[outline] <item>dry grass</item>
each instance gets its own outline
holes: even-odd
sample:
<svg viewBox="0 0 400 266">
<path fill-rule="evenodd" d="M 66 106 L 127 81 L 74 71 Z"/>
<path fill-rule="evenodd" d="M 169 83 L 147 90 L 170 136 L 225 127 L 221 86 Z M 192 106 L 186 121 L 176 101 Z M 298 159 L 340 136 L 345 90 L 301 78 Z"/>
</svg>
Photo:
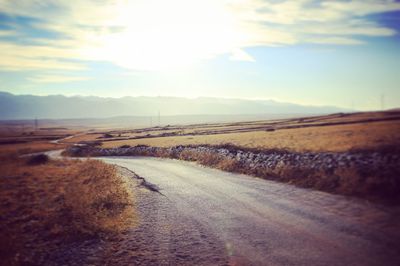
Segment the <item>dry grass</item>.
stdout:
<svg viewBox="0 0 400 266">
<path fill-rule="evenodd" d="M 372 149 L 387 145 L 400 145 L 400 121 L 383 121 L 378 122 L 318 127 L 313 127 L 289 129 L 283 129 L 270 132 L 264 131 L 257 131 L 238 133 L 207 135 L 179 136 L 164 137 L 104 142 L 102 147 L 118 147 L 124 145 L 145 145 L 159 147 L 170 147 L 180 145 L 200 145 L 204 144 L 213 145 L 218 145 L 230 143 L 241 147 L 263 149 L 281 149 L 299 152 L 310 151 L 318 152 L 325 151 L 339 152 L 346 151 L 353 149 Z"/>
<path fill-rule="evenodd" d="M 11 144 L 0 145 L 0 158 L 4 157 L 8 157 L 11 155 L 20 155 L 32 153 L 42 152 L 51 150 L 62 149 L 66 147 L 66 145 L 49 143 L 48 141 L 34 141 L 34 142 Z"/>
<path fill-rule="evenodd" d="M 400 145 L 400 111 L 373 112 L 350 114 L 335 114 L 325 116 L 250 122 L 193 125 L 183 126 L 161 127 L 119 131 L 108 131 L 114 135 L 133 137 L 147 137 L 134 139 L 103 141 L 102 147 L 109 148 L 120 147 L 124 145 L 134 146 L 143 145 L 157 147 L 190 146 L 197 146 L 202 145 L 231 147 L 235 149 L 268 152 L 296 152 L 300 153 L 309 152 L 338 152 L 379 153 L 381 157 L 387 154 L 398 154 Z M 305 187 L 342 194 L 358 196 L 370 199 L 389 199 L 400 203 L 398 194 L 400 190 L 398 178 L 400 174 L 398 169 L 392 165 L 380 165 L 380 169 L 374 169 L 370 164 L 361 169 L 358 165 L 342 166 L 332 171 L 313 169 L 306 165 L 296 166 L 282 163 L 272 169 L 255 169 L 247 165 L 241 165 L 236 160 L 223 158 L 211 153 L 184 151 L 179 154 L 171 154 L 166 150 L 160 149 L 150 155 L 148 150 L 135 155 L 169 157 L 199 162 L 201 164 L 228 171 L 243 173 L 294 184 Z M 174 131 L 176 136 L 161 136 Z"/>
<path fill-rule="evenodd" d="M 126 230 L 135 224 L 136 217 L 133 205 L 133 196 L 130 191 L 128 182 L 118 175 L 114 167 L 95 160 L 77 161 L 51 161 L 45 164 L 29 165 L 22 159 L 9 158 L 0 164 L 0 259 L 3 265 L 35 265 L 40 258 L 51 252 L 60 245 L 99 235 Z"/>
<path fill-rule="evenodd" d="M 302 187 L 315 189 L 332 193 L 358 197 L 387 205 L 400 205 L 400 170 L 397 159 L 400 151 L 398 147 L 393 146 L 383 147 L 379 149 L 368 150 L 362 149 L 348 153 L 349 159 L 341 157 L 334 159 L 335 153 L 331 154 L 333 161 L 339 160 L 331 165 L 327 160 L 311 159 L 306 154 L 307 158 L 302 164 L 302 154 L 296 154 L 290 158 L 275 158 L 275 164 L 258 164 L 252 163 L 247 160 L 238 160 L 234 157 L 224 155 L 213 150 L 211 146 L 207 149 L 197 149 L 193 146 L 187 149 L 180 147 L 174 149 L 162 148 L 154 149 L 142 147 L 135 147 L 131 150 L 126 150 L 127 153 L 119 153 L 119 155 L 164 157 L 189 161 L 194 161 L 202 165 L 211 167 L 226 171 L 251 175 L 262 178 L 292 184 Z M 84 146 L 79 152 L 70 154 L 70 156 L 104 156 L 104 150 Z M 262 153 L 273 156 L 280 155 L 291 155 L 289 150 L 263 150 Z M 214 148 L 223 148 L 229 150 L 239 150 L 256 153 L 261 151 L 254 149 L 244 149 L 230 145 L 216 146 Z M 377 154 L 381 159 L 375 160 Z"/>
<path fill-rule="evenodd" d="M 92 133 L 90 134 L 78 135 L 73 137 L 69 139 L 64 140 L 63 143 L 76 143 L 90 141 L 95 141 L 100 137 L 104 135 L 102 134 L 92 134 Z"/>
<path fill-rule="evenodd" d="M 20 125 L 14 125 L 0 124 L 0 161 L 4 158 L 11 156 L 15 156 L 16 157 L 20 155 L 67 148 L 68 144 L 57 144 L 49 142 L 52 140 L 63 138 L 69 135 L 78 133 L 77 131 L 71 129 L 59 127 L 55 128 L 50 127 L 37 130 L 33 128 L 28 128 L 25 125 L 25 130 L 21 130 Z"/>
<path fill-rule="evenodd" d="M 22 125 L 14 125 L 12 126 L 0 123 L 0 139 L 9 137 L 18 138 L 25 138 L 45 136 L 62 137 L 66 135 L 75 134 L 79 132 L 73 129 L 65 128 L 44 127 L 40 126 L 40 129 L 37 129 L 33 126 L 28 127 L 26 126 L 21 129 Z"/>
<path fill-rule="evenodd" d="M 83 232 L 91 233 L 102 232 L 113 232 L 126 230 L 133 224 L 135 216 L 133 210 L 133 196 L 128 184 L 117 173 L 115 166 L 106 164 L 100 161 L 91 160 L 79 164 L 74 167 L 75 175 L 80 178 L 72 178 L 71 182 L 66 189 L 66 206 L 70 207 L 72 214 L 76 218 L 72 220 L 76 228 Z"/>
<path fill-rule="evenodd" d="M 222 170 L 232 172 L 241 172 L 242 166 L 236 160 L 224 157 L 214 153 L 210 152 L 196 152 L 187 150 L 183 150 L 178 156 L 177 158 L 181 160 L 191 161 L 195 161 L 203 165 L 213 167 Z"/>
</svg>

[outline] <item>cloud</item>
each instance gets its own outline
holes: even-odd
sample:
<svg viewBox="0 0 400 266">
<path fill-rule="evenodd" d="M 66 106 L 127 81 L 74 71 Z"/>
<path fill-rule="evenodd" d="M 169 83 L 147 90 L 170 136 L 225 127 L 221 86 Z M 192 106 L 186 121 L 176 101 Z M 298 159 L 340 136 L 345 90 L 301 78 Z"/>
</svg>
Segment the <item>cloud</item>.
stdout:
<svg viewBox="0 0 400 266">
<path fill-rule="evenodd" d="M 17 34 L 17 32 L 10 30 L 0 30 L 0 37 L 7 37 L 16 36 Z"/>
<path fill-rule="evenodd" d="M 365 44 L 365 42 L 355 39 L 343 37 L 333 37 L 327 36 L 329 37 L 319 37 L 309 38 L 308 41 L 313 43 L 320 44 L 343 45 L 356 45 Z"/>
<path fill-rule="evenodd" d="M 235 61 L 244 61 L 253 62 L 256 60 L 253 57 L 241 49 L 237 49 L 233 51 L 229 59 Z"/>
<path fill-rule="evenodd" d="M 234 11 L 242 20 L 254 23 L 258 29 L 266 28 L 273 29 L 281 29 L 298 43 L 315 43 L 315 40 L 321 44 L 319 40 L 333 38 L 348 39 L 354 39 L 347 44 L 364 43 L 363 41 L 356 41 L 356 38 L 363 36 L 372 37 L 384 37 L 396 35 L 396 30 L 380 25 L 366 16 L 378 13 L 400 10 L 400 3 L 393 0 L 335 1 L 317 1 L 309 0 L 287 1 L 272 1 L 250 0 L 248 1 L 237 1 L 233 2 L 232 7 Z"/>
<path fill-rule="evenodd" d="M 54 46 L 38 45 L 23 45 L 12 43 L 0 42 L 0 70 L 12 71 L 29 70 L 62 70 L 75 71 L 87 69 L 83 64 L 76 62 L 71 62 L 70 60 L 75 58 L 77 52 L 72 48 L 68 49 Z"/>
<path fill-rule="evenodd" d="M 396 31 L 387 27 L 383 27 L 375 23 L 357 19 L 353 20 L 349 20 L 345 22 L 341 22 L 333 23 L 326 25 L 322 24 L 318 25 L 305 25 L 302 29 L 298 29 L 303 33 L 308 34 L 317 34 L 322 36 L 331 35 L 338 36 L 336 35 L 345 36 L 356 36 L 379 37 L 386 37 L 395 35 Z"/>
<path fill-rule="evenodd" d="M 29 80 L 39 83 L 63 83 L 67 82 L 82 81 L 90 79 L 87 77 L 85 77 L 69 76 L 59 75 L 39 75 L 31 77 L 30 76 Z"/>
<path fill-rule="evenodd" d="M 359 1 L 354 0 L 350 1 L 326 1 L 321 4 L 321 7 L 329 10 L 333 10 L 340 13 L 346 13 L 352 15 L 363 16 L 378 13 L 393 11 L 398 11 L 400 8 L 400 4 L 394 0 L 367 0 Z"/>
<path fill-rule="evenodd" d="M 120 0 L 77 0 L 73 1 L 51 0 L 0 0 L 0 12 L 11 18 L 6 22 L 9 29 L 0 31 L 0 70 L 25 71 L 36 70 L 49 71 L 54 70 L 78 71 L 86 68 L 85 61 L 107 61 L 128 69 L 139 70 L 157 70 L 167 68 L 185 66 L 195 61 L 211 59 L 222 54 L 231 54 L 231 60 L 250 61 L 256 60 L 246 53 L 243 49 L 259 46 L 278 46 L 304 43 L 348 45 L 358 45 L 367 43 L 364 37 L 382 38 L 396 35 L 396 31 L 373 20 L 370 15 L 400 10 L 400 3 L 394 0 L 355 0 L 347 1 L 335 0 L 325 1 L 303 0 L 290 1 L 262 0 L 226 0 L 222 1 L 208 0 L 138 0 L 134 1 Z"/>
<path fill-rule="evenodd" d="M 337 0 L 325 1 L 303 0 L 289 1 L 291 0 L 277 1 L 253 0 L 245 0 L 243 1 L 231 1 L 233 6 L 236 7 L 236 12 L 241 12 L 242 17 L 246 19 L 287 25 L 296 24 L 303 22 L 333 22 L 349 18 L 353 18 L 357 16 L 365 16 L 373 14 L 400 10 L 400 4 L 394 0 L 353 0 L 347 1 Z"/>
</svg>

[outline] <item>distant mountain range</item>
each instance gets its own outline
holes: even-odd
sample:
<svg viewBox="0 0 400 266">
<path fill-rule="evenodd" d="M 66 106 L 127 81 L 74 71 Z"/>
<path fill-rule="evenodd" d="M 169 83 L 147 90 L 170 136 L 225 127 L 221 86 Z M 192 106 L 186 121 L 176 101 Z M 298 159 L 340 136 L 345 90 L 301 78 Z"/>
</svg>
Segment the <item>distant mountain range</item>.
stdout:
<svg viewBox="0 0 400 266">
<path fill-rule="evenodd" d="M 95 118 L 126 117 L 158 117 L 159 112 L 161 117 L 170 116 L 211 116 L 215 115 L 222 116 L 250 116 L 248 115 L 277 117 L 279 115 L 301 115 L 322 114 L 351 111 L 346 109 L 330 106 L 307 106 L 289 103 L 284 103 L 271 100 L 253 100 L 233 99 L 211 98 L 199 98 L 191 99 L 175 97 L 136 97 L 106 98 L 90 96 L 88 97 L 78 96 L 68 97 L 60 95 L 39 96 L 27 95 L 15 95 L 4 92 L 0 92 L 0 120 L 35 119 L 33 118 L 46 119 L 72 119 Z"/>
</svg>

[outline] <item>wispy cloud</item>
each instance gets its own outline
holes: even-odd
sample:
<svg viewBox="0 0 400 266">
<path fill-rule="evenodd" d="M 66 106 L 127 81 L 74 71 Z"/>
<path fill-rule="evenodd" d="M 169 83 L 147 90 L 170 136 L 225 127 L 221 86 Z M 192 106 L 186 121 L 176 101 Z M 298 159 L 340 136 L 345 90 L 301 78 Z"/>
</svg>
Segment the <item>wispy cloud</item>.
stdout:
<svg viewBox="0 0 400 266">
<path fill-rule="evenodd" d="M 68 61 L 77 57 L 77 53 L 73 51 L 76 48 L 65 49 L 56 46 L 36 45 L 23 45 L 12 42 L 0 42 L 0 69 L 11 71 L 26 70 L 67 70 L 72 71 L 85 69 L 84 65 L 79 63 Z"/>
<path fill-rule="evenodd" d="M 337 39 L 346 39 L 346 42 L 341 42 L 341 44 L 362 44 L 358 37 L 366 36 L 383 37 L 392 36 L 396 34 L 395 30 L 378 24 L 376 21 L 372 21 L 368 16 L 374 14 L 385 12 L 400 10 L 400 3 L 393 0 L 382 0 L 324 1 L 303 0 L 291 1 L 273 1 L 251 0 L 249 1 L 237 1 L 232 7 L 242 20 L 251 23 L 259 30 L 267 28 L 282 29 L 298 43 L 324 43 L 329 44 L 329 41 L 324 42 L 320 42 L 321 39 L 328 40 L 333 40 L 332 44 L 338 44 Z"/>
<path fill-rule="evenodd" d="M 289 1 L 243 0 L 227 0 L 223 1 L 207 0 L 200 1 L 190 0 L 140 0 L 136 1 L 116 0 L 92 1 L 32 0 L 0 0 L 0 12 L 9 18 L 4 23 L 8 29 L 0 31 L 0 70 L 37 70 L 50 71 L 55 69 L 64 70 L 81 70 L 85 68 L 84 61 L 107 61 L 126 68 L 137 70 L 150 70 L 185 65 L 194 61 L 211 59 L 221 54 L 230 54 L 231 60 L 252 61 L 257 59 L 247 54 L 244 49 L 257 46 L 278 46 L 305 43 L 344 45 L 359 45 L 367 42 L 361 37 L 386 37 L 395 35 L 396 31 L 371 19 L 369 15 L 400 10 L 400 3 L 394 0 L 362 0 L 342 1 L 338 0 L 324 1 L 305 0 Z"/>
<path fill-rule="evenodd" d="M 328 36 L 326 37 L 313 37 L 308 39 L 310 42 L 318 44 L 326 44 L 345 45 L 357 45 L 364 44 L 365 42 L 355 39 L 343 37 L 332 37 Z"/>
<path fill-rule="evenodd" d="M 230 57 L 231 60 L 236 61 L 244 61 L 253 62 L 256 60 L 253 57 L 241 49 L 237 49 L 233 51 L 232 50 L 232 55 Z"/>
<path fill-rule="evenodd" d="M 45 74 L 47 75 L 40 75 L 34 76 L 28 79 L 34 82 L 41 83 L 62 83 L 71 82 L 88 80 L 90 78 L 84 77 L 72 76 L 58 75 L 54 74 L 50 75 Z"/>
</svg>

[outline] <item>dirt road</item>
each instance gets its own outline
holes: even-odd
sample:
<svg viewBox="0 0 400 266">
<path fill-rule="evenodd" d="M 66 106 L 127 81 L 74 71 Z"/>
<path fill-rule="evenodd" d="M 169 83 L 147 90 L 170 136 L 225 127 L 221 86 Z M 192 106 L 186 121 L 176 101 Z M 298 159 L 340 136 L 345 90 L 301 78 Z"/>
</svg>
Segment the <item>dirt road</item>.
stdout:
<svg viewBox="0 0 400 266">
<path fill-rule="evenodd" d="M 154 192 L 144 193 L 138 201 L 140 214 L 141 226 L 130 236 L 125 236 L 118 247 L 114 247 L 108 254 L 123 253 L 133 249 L 136 255 L 123 261 L 123 256 L 110 255 L 109 263 L 140 263 L 164 265 L 338 265 L 400 265 L 400 209 L 379 206 L 356 200 L 320 192 L 302 189 L 287 185 L 202 167 L 195 164 L 176 160 L 141 157 L 108 157 L 101 160 L 130 169 L 158 188 L 160 193 Z"/>
</svg>

